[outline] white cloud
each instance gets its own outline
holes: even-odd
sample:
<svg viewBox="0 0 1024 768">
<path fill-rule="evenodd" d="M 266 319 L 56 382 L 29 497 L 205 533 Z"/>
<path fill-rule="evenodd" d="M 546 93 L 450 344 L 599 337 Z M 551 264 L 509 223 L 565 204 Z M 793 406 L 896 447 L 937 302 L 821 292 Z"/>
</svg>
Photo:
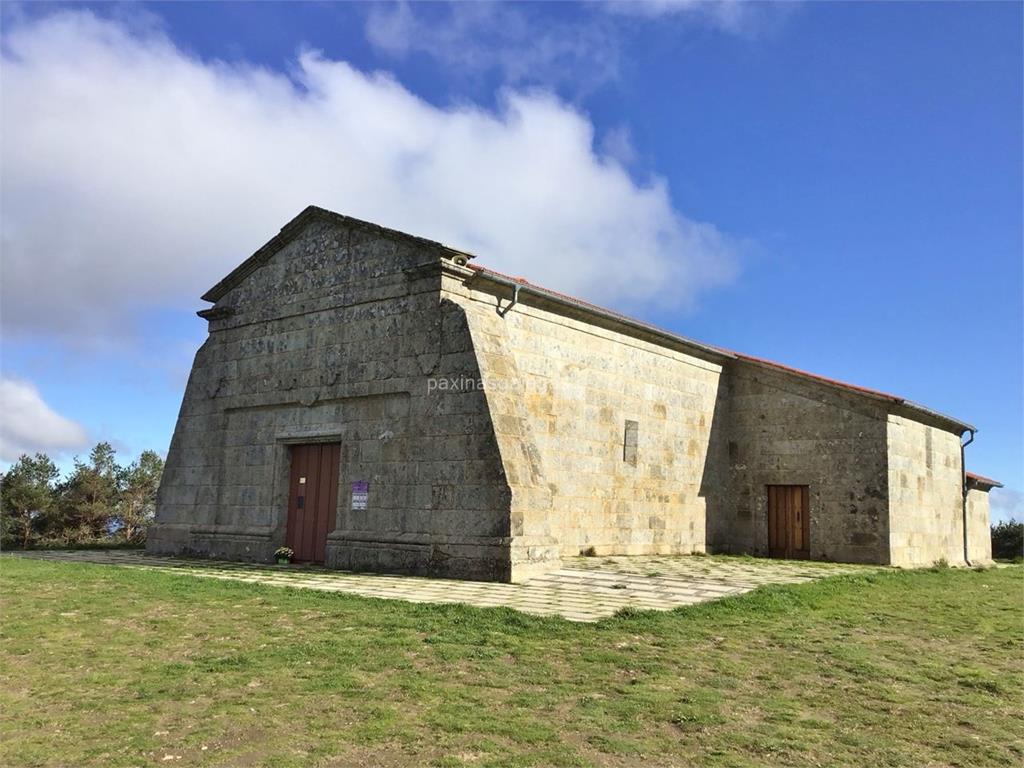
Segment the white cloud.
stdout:
<svg viewBox="0 0 1024 768">
<path fill-rule="evenodd" d="M 731 34 L 752 37 L 774 27 L 797 7 L 797 1 L 773 2 L 767 0 L 665 0 L 613 0 L 609 2 L 603 2 L 601 7 L 610 13 L 658 20 L 673 17 Z"/>
<path fill-rule="evenodd" d="M 88 441 L 87 433 L 81 425 L 57 413 L 43 399 L 35 386 L 28 382 L 5 377 L 0 379 L 0 451 L 0 461 L 14 462 L 21 454 L 38 452 L 61 452 L 84 447 Z"/>
<path fill-rule="evenodd" d="M 571 85 L 576 94 L 585 93 L 618 78 L 620 66 L 619 34 L 602 14 L 562 21 L 547 14 L 542 20 L 534 18 L 529 4 L 459 2 L 446 5 L 419 5 L 401 2 L 393 4 L 371 4 L 366 23 L 367 40 L 383 53 L 400 59 L 416 53 L 426 54 L 448 67 L 455 77 L 475 78 L 494 72 L 507 84 Z"/>
<path fill-rule="evenodd" d="M 990 493 L 990 509 L 992 522 L 1011 520 L 1024 521 L 1024 493 L 1010 488 L 994 488 Z"/>
<path fill-rule="evenodd" d="M 637 152 L 633 144 L 630 130 L 625 126 L 618 126 L 606 132 L 601 142 L 602 153 L 619 161 L 623 166 L 629 166 L 635 163 L 637 159 Z"/>
<path fill-rule="evenodd" d="M 365 29 L 368 41 L 380 52 L 399 59 L 423 53 L 447 68 L 450 77 L 474 81 L 492 73 L 508 84 L 538 84 L 550 87 L 564 87 L 575 99 L 618 79 L 624 65 L 623 40 L 654 24 L 671 24 L 674 29 L 710 30 L 751 39 L 773 29 L 790 14 L 797 3 L 752 2 L 747 0 L 630 0 L 618 2 L 603 0 L 598 3 L 560 6 L 559 13 L 537 12 L 540 4 L 491 2 L 419 3 L 405 2 L 369 4 Z"/>
<path fill-rule="evenodd" d="M 594 150 L 594 128 L 585 115 L 547 94 L 507 91 L 497 112 L 467 106 L 442 110 L 419 99 L 386 74 L 367 74 L 309 51 L 300 55 L 291 78 L 253 66 L 198 61 L 152 30 L 135 31 L 83 11 L 63 11 L 40 20 L 9 23 L 3 38 L 2 175 L 3 318 L 7 331 L 59 334 L 71 338 L 119 335 L 142 307 L 199 307 L 198 297 L 306 205 L 315 204 L 478 252 L 483 263 L 587 298 L 626 307 L 650 301 L 685 307 L 704 289 L 729 281 L 735 272 L 735 244 L 710 224 L 694 222 L 674 209 L 664 179 L 638 184 L 615 158 Z"/>
</svg>

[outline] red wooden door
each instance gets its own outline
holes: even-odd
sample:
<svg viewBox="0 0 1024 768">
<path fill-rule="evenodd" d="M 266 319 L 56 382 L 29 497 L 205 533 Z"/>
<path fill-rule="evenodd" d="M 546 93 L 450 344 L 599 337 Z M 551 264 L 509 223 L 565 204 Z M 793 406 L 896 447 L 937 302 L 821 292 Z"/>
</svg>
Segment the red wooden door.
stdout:
<svg viewBox="0 0 1024 768">
<path fill-rule="evenodd" d="M 340 444 L 334 443 L 292 445 L 287 528 L 287 545 L 294 550 L 296 561 L 323 563 L 325 558 L 326 538 L 335 525 L 340 457 Z"/>
<path fill-rule="evenodd" d="M 809 486 L 768 486 L 768 510 L 769 556 L 774 558 L 803 559 L 810 559 L 809 510 Z"/>
</svg>

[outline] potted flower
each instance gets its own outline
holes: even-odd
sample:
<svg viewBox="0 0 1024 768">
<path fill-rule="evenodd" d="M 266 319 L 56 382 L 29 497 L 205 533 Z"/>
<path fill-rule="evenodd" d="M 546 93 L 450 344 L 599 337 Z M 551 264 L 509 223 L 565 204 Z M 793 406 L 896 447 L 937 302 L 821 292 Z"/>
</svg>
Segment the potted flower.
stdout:
<svg viewBox="0 0 1024 768">
<path fill-rule="evenodd" d="M 289 564 L 294 556 L 294 551 L 288 547 L 280 547 L 275 551 L 274 556 L 277 564 Z"/>
</svg>

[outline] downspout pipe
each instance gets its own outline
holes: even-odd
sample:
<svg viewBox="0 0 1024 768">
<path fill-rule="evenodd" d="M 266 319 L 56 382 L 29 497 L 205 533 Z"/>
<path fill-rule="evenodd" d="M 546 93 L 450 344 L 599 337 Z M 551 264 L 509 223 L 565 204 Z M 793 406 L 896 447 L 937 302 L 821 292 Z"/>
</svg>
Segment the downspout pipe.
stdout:
<svg viewBox="0 0 1024 768">
<path fill-rule="evenodd" d="M 974 428 L 970 428 L 960 435 L 962 439 L 963 434 L 969 433 L 969 437 L 965 442 L 961 442 L 962 495 L 962 517 L 963 539 L 963 555 L 965 564 L 970 567 L 972 566 L 969 556 L 968 531 L 968 511 L 967 506 L 968 492 L 967 475 L 965 457 L 965 448 L 974 441 L 976 432 Z"/>
</svg>

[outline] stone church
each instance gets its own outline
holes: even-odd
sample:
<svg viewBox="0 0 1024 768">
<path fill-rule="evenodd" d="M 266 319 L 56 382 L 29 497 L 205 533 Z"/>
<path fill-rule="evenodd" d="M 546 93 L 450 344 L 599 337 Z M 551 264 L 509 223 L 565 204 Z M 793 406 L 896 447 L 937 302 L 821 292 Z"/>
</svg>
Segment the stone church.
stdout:
<svg viewBox="0 0 1024 768">
<path fill-rule="evenodd" d="M 964 446 L 974 438 L 974 426 L 902 398 L 836 381 L 698 342 L 471 263 L 470 253 L 311 206 L 203 296 L 210 335 L 196 355 L 170 448 L 147 547 L 150 551 L 269 562 L 276 547 L 289 545 L 300 559 L 342 569 L 409 573 L 479 580 L 519 581 L 553 568 L 566 556 L 719 552 L 905 566 L 990 560 L 988 491 L 999 483 L 964 471 Z"/>
</svg>

